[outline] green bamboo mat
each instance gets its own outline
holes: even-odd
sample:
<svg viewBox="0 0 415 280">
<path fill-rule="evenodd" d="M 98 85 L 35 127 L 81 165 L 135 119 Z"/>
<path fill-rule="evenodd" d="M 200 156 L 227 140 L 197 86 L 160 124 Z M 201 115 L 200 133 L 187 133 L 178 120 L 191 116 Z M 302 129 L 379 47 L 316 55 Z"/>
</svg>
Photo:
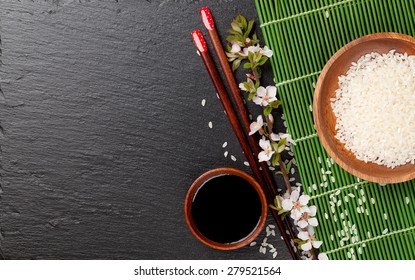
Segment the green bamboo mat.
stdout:
<svg viewBox="0 0 415 280">
<path fill-rule="evenodd" d="M 294 147 L 294 154 L 304 192 L 310 195 L 312 199 L 310 203 L 317 206 L 319 225 L 316 229 L 316 237 L 324 242 L 319 251 L 327 253 L 330 259 L 415 259 L 415 180 L 401 184 L 381 185 L 361 180 L 346 172 L 333 162 L 319 142 L 315 129 L 311 110 L 315 83 L 324 65 L 335 52 L 348 42 L 367 34 L 387 31 L 415 35 L 415 0 L 255 0 L 263 35 L 266 43 L 274 52 L 271 62 L 280 97 L 284 105 L 283 109 L 289 132 L 297 143 Z"/>
</svg>

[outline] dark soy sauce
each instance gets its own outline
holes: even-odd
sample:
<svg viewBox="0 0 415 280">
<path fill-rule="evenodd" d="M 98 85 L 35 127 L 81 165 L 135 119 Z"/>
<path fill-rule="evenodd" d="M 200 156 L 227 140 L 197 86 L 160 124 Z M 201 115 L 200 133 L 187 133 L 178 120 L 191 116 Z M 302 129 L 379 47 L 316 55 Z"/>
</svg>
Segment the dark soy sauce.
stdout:
<svg viewBox="0 0 415 280">
<path fill-rule="evenodd" d="M 248 236 L 257 226 L 261 216 L 261 200 L 256 190 L 246 180 L 234 175 L 222 175 L 210 179 L 202 185 L 196 193 L 192 205 L 192 215 L 195 225 L 204 236 L 212 241 L 220 243 L 233 243 L 241 240 Z"/>
</svg>

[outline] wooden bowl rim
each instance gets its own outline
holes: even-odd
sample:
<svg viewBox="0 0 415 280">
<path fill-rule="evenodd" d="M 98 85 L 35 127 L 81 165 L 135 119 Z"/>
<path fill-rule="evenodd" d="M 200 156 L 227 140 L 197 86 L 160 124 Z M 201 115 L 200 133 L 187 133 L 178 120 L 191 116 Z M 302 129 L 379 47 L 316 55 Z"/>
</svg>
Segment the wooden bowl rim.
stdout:
<svg viewBox="0 0 415 280">
<path fill-rule="evenodd" d="M 340 48 L 329 60 L 324 67 L 318 78 L 313 97 L 313 116 L 318 137 L 329 155 L 338 165 L 353 175 L 365 180 L 377 183 L 384 184 L 400 183 L 411 180 L 415 178 L 415 165 L 409 172 L 396 176 L 384 177 L 374 176 L 363 170 L 359 170 L 348 164 L 340 157 L 338 157 L 336 152 L 331 147 L 328 142 L 329 135 L 320 130 L 321 124 L 324 122 L 322 114 L 319 114 L 319 108 L 321 108 L 322 98 L 320 98 L 320 94 L 325 81 L 325 78 L 327 74 L 335 64 L 337 60 L 347 52 L 360 44 L 371 41 L 390 39 L 402 41 L 415 45 L 415 38 L 411 36 L 393 32 L 383 32 L 379 33 L 375 33 L 363 36 L 352 41 Z M 398 170 L 412 163 L 408 163 L 406 164 L 392 169 L 385 166 L 385 170 Z M 366 163 L 367 166 L 381 166 L 374 163 Z M 339 140 L 335 139 L 333 140 L 343 146 L 345 146 Z"/>
<path fill-rule="evenodd" d="M 266 222 L 268 210 L 268 204 L 264 192 L 259 184 L 252 176 L 241 170 L 233 168 L 223 167 L 210 170 L 204 173 L 197 178 L 190 187 L 186 195 L 184 206 L 185 217 L 187 225 L 192 233 L 199 241 L 212 248 L 220 250 L 234 250 L 246 246 L 256 239 L 256 238 L 261 232 Z M 240 177 L 248 182 L 257 192 L 261 202 L 261 215 L 258 223 L 254 230 L 245 238 L 236 242 L 226 244 L 213 241 L 207 238 L 199 231 L 194 222 L 191 213 L 192 201 L 197 190 L 208 180 L 221 175 L 234 175 Z"/>
</svg>

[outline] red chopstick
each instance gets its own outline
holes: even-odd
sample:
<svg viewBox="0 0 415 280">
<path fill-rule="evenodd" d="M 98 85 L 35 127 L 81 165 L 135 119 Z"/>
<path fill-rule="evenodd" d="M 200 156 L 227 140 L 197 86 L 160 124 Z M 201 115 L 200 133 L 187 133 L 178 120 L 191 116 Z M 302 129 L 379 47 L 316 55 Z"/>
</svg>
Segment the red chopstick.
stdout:
<svg viewBox="0 0 415 280">
<path fill-rule="evenodd" d="M 218 94 L 231 125 L 250 166 L 255 178 L 262 187 L 266 186 L 261 173 L 260 168 L 249 143 L 245 136 L 244 131 L 240 123 L 237 115 L 228 96 L 227 92 L 224 86 L 219 73 L 209 52 L 203 36 L 200 30 L 194 30 L 191 35 L 203 61 L 207 71 Z M 272 214 L 276 222 L 282 236 L 293 259 L 297 258 L 294 251 L 290 243 L 290 240 L 284 228 L 281 218 L 275 211 L 271 211 Z M 273 198 L 267 190 L 264 190 L 268 203 L 273 203 Z M 265 170 L 269 170 L 267 165 Z"/>
</svg>

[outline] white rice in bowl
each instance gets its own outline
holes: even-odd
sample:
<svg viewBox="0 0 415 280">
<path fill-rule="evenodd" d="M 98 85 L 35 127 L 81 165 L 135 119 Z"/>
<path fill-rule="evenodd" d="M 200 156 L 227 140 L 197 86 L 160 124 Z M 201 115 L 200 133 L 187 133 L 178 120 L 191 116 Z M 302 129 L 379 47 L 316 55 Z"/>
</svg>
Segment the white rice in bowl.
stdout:
<svg viewBox="0 0 415 280">
<path fill-rule="evenodd" d="M 336 138 L 360 160 L 386 166 L 392 168 L 409 163 L 415 164 L 415 56 L 397 53 L 393 50 L 386 54 L 371 53 L 363 56 L 356 62 L 354 62 L 346 74 L 338 78 L 339 87 L 336 91 L 336 97 L 331 99 L 333 111 L 336 117 Z"/>
</svg>

